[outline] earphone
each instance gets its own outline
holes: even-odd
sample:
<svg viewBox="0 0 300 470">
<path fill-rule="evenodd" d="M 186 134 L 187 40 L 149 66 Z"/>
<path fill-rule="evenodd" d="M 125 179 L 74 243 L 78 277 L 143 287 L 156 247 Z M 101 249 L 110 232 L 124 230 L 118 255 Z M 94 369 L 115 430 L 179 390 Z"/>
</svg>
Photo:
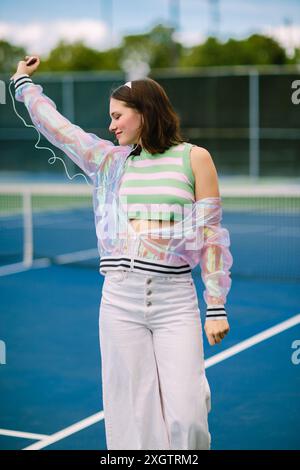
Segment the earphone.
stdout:
<svg viewBox="0 0 300 470">
<path fill-rule="evenodd" d="M 28 64 L 26 61 L 26 65 L 29 66 L 33 65 L 37 60 L 35 57 L 33 57 L 29 60 Z"/>
</svg>

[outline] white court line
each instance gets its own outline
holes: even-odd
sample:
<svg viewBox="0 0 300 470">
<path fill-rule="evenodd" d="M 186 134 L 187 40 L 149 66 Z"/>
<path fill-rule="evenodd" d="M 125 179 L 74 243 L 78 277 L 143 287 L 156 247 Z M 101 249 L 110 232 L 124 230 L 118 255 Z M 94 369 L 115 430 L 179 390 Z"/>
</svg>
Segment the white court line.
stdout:
<svg viewBox="0 0 300 470">
<path fill-rule="evenodd" d="M 0 435 L 15 437 L 24 438 L 28 439 L 39 440 L 47 438 L 49 436 L 42 434 L 30 433 L 26 432 L 22 432 L 13 430 L 3 429 L 0 428 Z"/>
<path fill-rule="evenodd" d="M 105 412 L 101 411 L 72 425 L 45 438 L 36 443 L 24 448 L 23 450 L 39 450 L 50 445 L 51 444 L 90 426 L 104 419 L 104 413 Z"/>
<path fill-rule="evenodd" d="M 49 258 L 42 258 L 34 260 L 30 266 L 26 266 L 23 262 L 16 263 L 0 267 L 0 276 L 5 276 L 38 268 L 43 268 L 51 266 L 53 264 Z M 78 261 L 82 261 L 94 258 L 99 256 L 98 250 L 95 248 L 91 249 L 83 250 L 71 253 L 64 254 L 53 257 L 53 260 L 58 264 L 65 264 Z"/>
<path fill-rule="evenodd" d="M 35 260 L 34 260 L 31 265 L 27 266 L 25 263 L 21 262 L 8 265 L 0 267 L 0 276 L 5 276 L 22 272 L 37 268 L 42 268 L 49 267 L 50 264 L 51 266 L 51 261 L 47 258 L 43 258 Z"/>
<path fill-rule="evenodd" d="M 233 356 L 251 347 L 288 329 L 300 323 L 300 314 L 298 314 L 285 321 L 265 330 L 260 333 L 253 336 L 248 339 L 241 342 L 234 346 L 229 348 L 224 351 L 213 356 L 205 360 L 205 368 L 207 368 Z"/>
<path fill-rule="evenodd" d="M 253 336 L 246 340 L 220 353 L 213 356 L 205 361 L 205 368 L 211 367 L 211 366 L 221 362 L 228 358 L 265 340 L 300 323 L 300 314 L 297 314 L 289 319 L 270 328 L 258 334 Z M 103 419 L 104 417 L 104 412 L 102 411 L 91 416 L 44 439 L 23 449 L 24 450 L 39 450 L 78 431 L 83 429 Z"/>
<path fill-rule="evenodd" d="M 80 261 L 97 257 L 99 256 L 98 250 L 95 247 L 94 249 L 90 249 L 78 251 L 73 253 L 59 255 L 54 257 L 53 258 L 57 264 L 64 264 L 76 261 Z"/>
</svg>

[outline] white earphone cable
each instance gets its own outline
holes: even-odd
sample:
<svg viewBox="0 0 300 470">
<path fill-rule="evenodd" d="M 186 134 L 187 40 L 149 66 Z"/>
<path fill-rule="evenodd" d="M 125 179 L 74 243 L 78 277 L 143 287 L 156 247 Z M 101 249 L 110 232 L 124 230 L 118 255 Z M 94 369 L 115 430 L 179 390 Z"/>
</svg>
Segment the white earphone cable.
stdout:
<svg viewBox="0 0 300 470">
<path fill-rule="evenodd" d="M 53 164 L 54 164 L 56 160 L 60 160 L 64 166 L 65 172 L 69 180 L 73 180 L 76 176 L 81 176 L 85 179 L 86 183 L 90 186 L 95 186 L 89 182 L 86 176 L 82 173 L 76 173 L 75 175 L 71 176 L 70 176 L 65 163 L 63 159 L 57 156 L 56 155 L 52 149 L 48 147 L 39 146 L 38 143 L 39 144 L 41 138 L 41 134 L 35 126 L 31 124 L 27 124 L 23 117 L 18 113 L 16 109 L 13 95 L 11 91 L 11 85 L 13 84 L 13 80 L 11 80 L 9 84 L 9 91 L 12 101 L 13 107 L 15 114 L 19 117 L 26 127 L 30 128 L 34 128 L 38 134 L 38 139 L 34 146 L 38 149 L 42 149 L 49 150 L 52 154 L 53 156 L 48 159 L 48 163 L 52 165 Z M 117 178 L 116 176 L 116 178 L 109 182 L 108 184 L 112 184 Z M 135 150 L 137 148 L 138 144 L 131 150 L 131 152 Z M 98 187 L 102 187 L 104 185 L 102 185 Z"/>
</svg>

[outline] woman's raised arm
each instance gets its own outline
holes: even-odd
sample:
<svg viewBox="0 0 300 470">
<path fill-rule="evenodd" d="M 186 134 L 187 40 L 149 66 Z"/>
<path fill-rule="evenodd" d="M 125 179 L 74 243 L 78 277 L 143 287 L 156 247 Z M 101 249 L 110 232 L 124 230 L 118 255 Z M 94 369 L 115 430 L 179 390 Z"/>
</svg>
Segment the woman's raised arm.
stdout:
<svg viewBox="0 0 300 470">
<path fill-rule="evenodd" d="M 100 171 L 105 171 L 105 167 L 109 165 L 114 154 L 122 149 L 116 146 L 110 141 L 100 138 L 94 134 L 85 132 L 78 126 L 71 123 L 70 121 L 57 111 L 55 103 L 43 93 L 43 88 L 39 85 L 34 84 L 30 77 L 38 67 L 40 63 L 40 59 L 36 56 L 30 57 L 26 56 L 26 61 L 20 61 L 18 65 L 17 72 L 10 78 L 14 80 L 15 88 L 15 96 L 17 101 L 24 102 L 33 123 L 37 130 L 46 137 L 47 140 L 60 149 L 68 156 L 94 181 L 96 173 Z"/>
</svg>

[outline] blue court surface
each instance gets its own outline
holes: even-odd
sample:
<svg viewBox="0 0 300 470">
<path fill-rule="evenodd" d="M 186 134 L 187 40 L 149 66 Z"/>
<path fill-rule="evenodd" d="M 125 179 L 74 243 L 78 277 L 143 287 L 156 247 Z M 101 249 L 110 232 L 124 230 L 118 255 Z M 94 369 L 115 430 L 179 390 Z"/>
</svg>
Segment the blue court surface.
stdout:
<svg viewBox="0 0 300 470">
<path fill-rule="evenodd" d="M 77 255 L 95 249 L 96 243 L 92 212 L 83 210 L 48 213 L 42 211 L 34 215 L 35 260 L 42 259 L 41 265 L 35 262 L 31 269 L 22 269 L 18 263 L 21 259 L 19 247 L 22 243 L 22 222 L 18 214 L 1 217 L 1 247 L 0 289 L 1 301 L 0 338 L 2 346 L 0 421 L 0 449 L 22 449 L 30 447 L 38 449 L 106 449 L 105 433 L 101 389 L 101 369 L 98 328 L 99 309 L 103 279 L 97 269 L 98 259 Z M 300 326 L 299 251 L 300 241 L 299 214 L 242 214 L 233 210 L 224 214 L 224 226 L 230 231 L 234 264 L 232 271 L 232 287 L 227 300 L 227 307 L 231 331 L 221 344 L 211 347 L 204 336 L 204 341 L 207 375 L 212 394 L 212 408 L 209 418 L 213 449 L 300 449 L 300 355 L 292 346 L 300 343 Z M 203 285 L 198 267 L 193 271 L 202 320 L 204 315 Z M 7 271 L 8 264 L 16 266 Z"/>
</svg>

